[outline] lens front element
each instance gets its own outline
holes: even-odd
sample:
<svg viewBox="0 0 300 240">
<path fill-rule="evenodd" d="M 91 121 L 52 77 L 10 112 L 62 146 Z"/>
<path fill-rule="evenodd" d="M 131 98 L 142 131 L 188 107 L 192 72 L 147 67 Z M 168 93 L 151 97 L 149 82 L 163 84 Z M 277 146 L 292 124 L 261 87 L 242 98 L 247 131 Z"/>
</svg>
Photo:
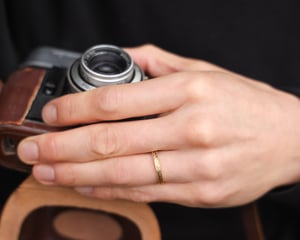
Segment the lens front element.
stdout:
<svg viewBox="0 0 300 240">
<path fill-rule="evenodd" d="M 96 73 L 101 74 L 114 75 L 119 74 L 125 71 L 129 66 L 128 67 L 128 62 L 123 57 L 118 54 L 113 52 L 104 51 L 99 54 L 92 57 L 91 58 L 91 59 L 86 62 L 88 68 Z"/>
<path fill-rule="evenodd" d="M 144 77 L 142 70 L 136 65 L 128 54 L 120 48 L 112 45 L 98 45 L 89 49 L 83 54 L 81 58 L 74 62 L 69 71 L 68 77 L 72 90 L 76 92 L 90 90 L 99 87 L 107 85 L 111 85 L 128 83 L 142 81 Z"/>
</svg>

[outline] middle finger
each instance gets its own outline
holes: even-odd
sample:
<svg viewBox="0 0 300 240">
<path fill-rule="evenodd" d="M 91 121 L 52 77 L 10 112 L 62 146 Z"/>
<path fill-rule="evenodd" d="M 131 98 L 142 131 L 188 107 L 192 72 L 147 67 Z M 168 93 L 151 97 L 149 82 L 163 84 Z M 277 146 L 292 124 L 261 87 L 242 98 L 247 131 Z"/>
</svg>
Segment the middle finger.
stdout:
<svg viewBox="0 0 300 240">
<path fill-rule="evenodd" d="M 166 150 L 175 149 L 184 146 L 184 137 L 181 129 L 183 129 L 180 122 L 176 123 L 169 115 L 152 119 L 122 122 L 95 124 L 60 132 L 50 133 L 32 137 L 26 139 L 19 144 L 18 151 L 19 157 L 25 162 L 29 164 L 34 164 L 38 162 L 85 162 L 102 159 L 106 159 L 115 156 L 129 155 L 153 151 L 157 149 Z"/>
</svg>

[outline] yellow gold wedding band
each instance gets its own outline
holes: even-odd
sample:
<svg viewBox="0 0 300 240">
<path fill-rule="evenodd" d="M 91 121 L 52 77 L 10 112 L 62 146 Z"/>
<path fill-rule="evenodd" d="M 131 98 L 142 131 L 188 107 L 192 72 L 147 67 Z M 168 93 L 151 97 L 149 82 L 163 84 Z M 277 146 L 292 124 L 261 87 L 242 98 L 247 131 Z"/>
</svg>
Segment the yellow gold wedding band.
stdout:
<svg viewBox="0 0 300 240">
<path fill-rule="evenodd" d="M 154 165 L 158 178 L 158 180 L 159 184 L 163 184 L 164 182 L 162 173 L 161 168 L 160 162 L 158 157 L 158 153 L 157 151 L 153 151 L 152 153 L 152 157 L 153 159 Z"/>
</svg>

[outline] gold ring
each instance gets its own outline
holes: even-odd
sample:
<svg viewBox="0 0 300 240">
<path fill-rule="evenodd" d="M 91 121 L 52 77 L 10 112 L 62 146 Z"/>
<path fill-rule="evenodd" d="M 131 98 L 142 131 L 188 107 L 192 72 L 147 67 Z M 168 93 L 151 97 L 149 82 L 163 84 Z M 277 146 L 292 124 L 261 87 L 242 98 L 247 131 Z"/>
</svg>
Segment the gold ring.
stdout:
<svg viewBox="0 0 300 240">
<path fill-rule="evenodd" d="M 164 182 L 162 173 L 161 168 L 160 162 L 158 157 L 158 153 L 157 151 L 153 151 L 152 154 L 152 156 L 154 164 L 155 169 L 158 176 L 158 180 L 159 184 L 163 184 Z"/>
</svg>

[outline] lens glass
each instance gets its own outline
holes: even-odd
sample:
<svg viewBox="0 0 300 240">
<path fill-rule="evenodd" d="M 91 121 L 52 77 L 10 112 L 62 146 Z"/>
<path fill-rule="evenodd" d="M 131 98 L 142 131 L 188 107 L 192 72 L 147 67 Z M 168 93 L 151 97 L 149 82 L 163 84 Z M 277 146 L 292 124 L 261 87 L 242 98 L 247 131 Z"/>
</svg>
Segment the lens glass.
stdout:
<svg viewBox="0 0 300 240">
<path fill-rule="evenodd" d="M 97 54 L 89 59 L 87 63 L 88 67 L 95 72 L 100 74 L 111 75 L 119 74 L 123 72 L 128 68 L 126 60 L 121 55 L 114 52 L 102 51 Z"/>
<path fill-rule="evenodd" d="M 107 45 L 103 44 L 92 47 L 83 53 L 81 57 L 74 62 L 68 72 L 69 73 L 68 78 L 70 83 L 75 90 L 73 91 L 90 90 L 96 87 L 100 87 L 109 85 L 130 83 L 133 82 L 142 81 L 144 76 L 140 68 L 134 63 L 129 54 L 120 48 L 113 45 Z"/>
</svg>

